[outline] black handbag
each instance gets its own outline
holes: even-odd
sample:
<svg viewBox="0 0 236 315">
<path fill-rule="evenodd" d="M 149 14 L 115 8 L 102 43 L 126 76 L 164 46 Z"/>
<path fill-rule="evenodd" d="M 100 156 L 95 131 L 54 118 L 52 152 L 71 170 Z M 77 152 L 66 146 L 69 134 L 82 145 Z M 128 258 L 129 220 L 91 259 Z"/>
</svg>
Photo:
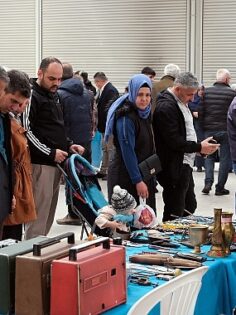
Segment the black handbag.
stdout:
<svg viewBox="0 0 236 315">
<path fill-rule="evenodd" d="M 162 169 L 160 160 L 157 154 L 154 154 L 152 155 L 140 163 L 139 162 L 139 167 L 142 177 L 144 181 L 147 181 L 160 172 Z"/>
</svg>

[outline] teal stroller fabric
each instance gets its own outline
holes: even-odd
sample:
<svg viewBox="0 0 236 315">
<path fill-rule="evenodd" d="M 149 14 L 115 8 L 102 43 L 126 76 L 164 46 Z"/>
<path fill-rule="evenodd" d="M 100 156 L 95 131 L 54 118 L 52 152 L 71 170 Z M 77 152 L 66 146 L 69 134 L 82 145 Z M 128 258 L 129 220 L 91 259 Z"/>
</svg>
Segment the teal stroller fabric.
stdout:
<svg viewBox="0 0 236 315">
<path fill-rule="evenodd" d="M 96 176 L 96 169 L 84 158 L 78 154 L 72 154 L 66 161 L 64 167 L 64 172 L 65 178 L 67 185 L 67 203 L 70 204 L 75 214 L 82 218 L 82 220 L 88 224 L 91 228 L 94 233 L 98 235 L 106 236 L 110 233 L 110 229 L 101 229 L 94 225 L 95 220 L 98 215 L 98 210 L 107 205 L 109 205 L 102 191 Z"/>
</svg>

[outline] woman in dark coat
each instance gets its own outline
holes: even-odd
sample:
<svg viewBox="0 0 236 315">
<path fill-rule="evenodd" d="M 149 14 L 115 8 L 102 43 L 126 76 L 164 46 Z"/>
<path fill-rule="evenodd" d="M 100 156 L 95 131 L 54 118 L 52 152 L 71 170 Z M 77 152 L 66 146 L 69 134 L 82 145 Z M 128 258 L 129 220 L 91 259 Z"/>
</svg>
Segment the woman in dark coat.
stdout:
<svg viewBox="0 0 236 315">
<path fill-rule="evenodd" d="M 130 193 L 139 203 L 139 196 L 147 199 L 147 204 L 151 206 L 154 210 L 156 209 L 155 202 L 155 177 L 145 183 L 139 169 L 138 164 L 153 154 L 155 150 L 151 122 L 151 92 L 152 84 L 150 79 L 141 73 L 132 77 L 129 82 L 128 89 L 128 93 L 122 96 L 115 101 L 110 108 L 108 115 L 105 134 L 106 142 L 113 133 L 115 150 L 114 155 L 109 164 L 108 175 L 108 197 L 110 201 L 114 185 L 119 185 Z"/>
</svg>

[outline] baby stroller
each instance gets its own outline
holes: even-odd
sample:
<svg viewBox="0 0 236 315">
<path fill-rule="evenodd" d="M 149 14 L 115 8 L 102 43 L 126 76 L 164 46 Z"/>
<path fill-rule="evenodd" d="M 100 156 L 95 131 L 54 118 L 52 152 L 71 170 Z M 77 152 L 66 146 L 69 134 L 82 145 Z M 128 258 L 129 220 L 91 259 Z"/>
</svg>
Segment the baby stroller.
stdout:
<svg viewBox="0 0 236 315">
<path fill-rule="evenodd" d="M 67 200 L 67 204 L 70 204 L 73 211 L 77 216 L 81 218 L 82 223 L 81 240 L 83 237 L 84 232 L 89 235 L 86 224 L 91 228 L 91 233 L 101 236 L 110 236 L 110 229 L 101 229 L 95 224 L 95 220 L 98 214 L 98 210 L 108 204 L 102 192 L 96 176 L 96 169 L 84 158 L 78 154 L 72 154 L 66 161 L 64 165 L 64 169 L 58 166 L 61 170 L 65 177 L 65 180 L 67 184 L 66 192 Z"/>
</svg>

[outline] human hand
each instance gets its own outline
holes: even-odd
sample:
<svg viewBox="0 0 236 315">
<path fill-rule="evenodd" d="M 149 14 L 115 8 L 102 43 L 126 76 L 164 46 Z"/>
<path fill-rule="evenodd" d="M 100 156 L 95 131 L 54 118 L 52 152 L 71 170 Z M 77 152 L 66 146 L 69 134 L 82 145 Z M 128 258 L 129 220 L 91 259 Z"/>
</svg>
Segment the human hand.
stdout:
<svg viewBox="0 0 236 315">
<path fill-rule="evenodd" d="M 83 155 L 83 154 L 85 150 L 85 148 L 83 146 L 75 144 L 74 144 L 70 146 L 70 151 L 73 153 L 77 153 L 81 155 Z"/>
<path fill-rule="evenodd" d="M 122 223 L 121 222 L 113 221 L 109 221 L 109 224 L 107 224 L 107 228 L 108 227 L 115 230 L 116 229 L 120 229 L 121 231 L 122 227 Z"/>
<path fill-rule="evenodd" d="M 54 160 L 56 163 L 60 163 L 62 162 L 67 158 L 68 154 L 68 153 L 59 149 L 56 149 L 56 152 Z"/>
<path fill-rule="evenodd" d="M 12 199 L 11 208 L 13 211 L 16 207 L 16 199 L 14 195 L 13 195 Z"/>
<path fill-rule="evenodd" d="M 207 138 L 201 142 L 201 149 L 200 153 L 205 155 L 209 155 L 214 153 L 220 146 L 220 144 L 217 144 L 215 140 L 214 141 L 213 137 L 209 137 Z M 215 143 L 211 143 L 213 142 L 215 141 Z"/>
<path fill-rule="evenodd" d="M 147 185 L 142 181 L 136 184 L 136 188 L 138 196 L 139 196 L 146 199 L 149 197 L 149 194 Z"/>
</svg>

